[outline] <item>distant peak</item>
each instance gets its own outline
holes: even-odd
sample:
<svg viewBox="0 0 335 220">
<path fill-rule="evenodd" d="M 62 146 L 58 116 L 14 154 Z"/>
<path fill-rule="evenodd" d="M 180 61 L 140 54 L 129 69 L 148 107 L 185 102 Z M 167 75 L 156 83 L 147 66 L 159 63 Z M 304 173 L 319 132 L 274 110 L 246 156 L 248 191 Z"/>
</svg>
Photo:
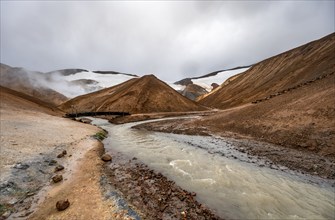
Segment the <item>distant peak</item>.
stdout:
<svg viewBox="0 0 335 220">
<path fill-rule="evenodd" d="M 149 75 L 145 75 L 140 78 L 147 79 L 157 79 L 157 77 L 156 76 L 152 74 L 147 74 Z"/>
</svg>

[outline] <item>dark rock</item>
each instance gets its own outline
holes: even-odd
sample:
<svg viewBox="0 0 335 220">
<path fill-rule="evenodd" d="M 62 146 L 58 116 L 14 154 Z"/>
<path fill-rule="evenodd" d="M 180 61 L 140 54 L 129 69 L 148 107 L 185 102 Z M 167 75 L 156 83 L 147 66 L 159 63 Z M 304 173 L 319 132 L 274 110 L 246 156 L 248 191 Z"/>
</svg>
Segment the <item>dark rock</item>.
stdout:
<svg viewBox="0 0 335 220">
<path fill-rule="evenodd" d="M 57 158 L 61 158 L 65 156 L 67 153 L 67 151 L 65 150 L 63 150 L 62 153 L 60 153 L 57 157 Z"/>
<path fill-rule="evenodd" d="M 57 162 L 56 160 L 50 160 L 49 162 L 49 166 L 52 166 L 58 163 Z"/>
<path fill-rule="evenodd" d="M 53 175 L 52 179 L 54 183 L 55 183 L 59 182 L 63 180 L 63 176 L 58 174 L 54 176 Z"/>
<path fill-rule="evenodd" d="M 111 155 L 107 154 L 103 154 L 105 155 L 102 155 L 101 159 L 105 162 L 111 161 L 112 159 Z"/>
<path fill-rule="evenodd" d="M 215 83 L 212 83 L 211 85 L 212 87 L 212 91 L 218 87 L 219 87 L 219 84 Z"/>
<path fill-rule="evenodd" d="M 64 166 L 60 165 L 57 165 L 55 168 L 55 172 L 60 171 L 64 169 Z"/>
<path fill-rule="evenodd" d="M 62 153 L 60 154 L 59 155 L 58 153 L 57 158 L 61 158 L 65 155 Z"/>
<path fill-rule="evenodd" d="M 67 198 L 67 200 L 63 200 L 57 201 L 56 206 L 56 207 L 58 211 L 62 211 L 66 209 L 70 206 L 70 202 L 68 200 Z"/>
</svg>

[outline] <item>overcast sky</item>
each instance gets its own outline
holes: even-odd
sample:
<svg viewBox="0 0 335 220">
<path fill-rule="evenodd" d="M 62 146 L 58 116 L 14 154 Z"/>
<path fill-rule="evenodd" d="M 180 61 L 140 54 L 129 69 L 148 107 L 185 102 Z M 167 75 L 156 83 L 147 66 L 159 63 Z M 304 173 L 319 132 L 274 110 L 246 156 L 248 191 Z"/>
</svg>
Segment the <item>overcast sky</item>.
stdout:
<svg viewBox="0 0 335 220">
<path fill-rule="evenodd" d="M 177 80 L 190 76 L 198 76 L 217 70 L 251 64 L 334 32 L 334 1 L 183 1 L 158 2 L 150 1 L 141 2 L 105 1 L 96 2 L 90 1 L 73 1 L 69 2 L 53 1 L 1 1 L 1 62 L 13 66 L 24 67 L 31 70 L 46 71 L 67 68 L 83 68 L 91 70 L 111 70 L 142 75 L 152 73 L 164 80 Z"/>
</svg>

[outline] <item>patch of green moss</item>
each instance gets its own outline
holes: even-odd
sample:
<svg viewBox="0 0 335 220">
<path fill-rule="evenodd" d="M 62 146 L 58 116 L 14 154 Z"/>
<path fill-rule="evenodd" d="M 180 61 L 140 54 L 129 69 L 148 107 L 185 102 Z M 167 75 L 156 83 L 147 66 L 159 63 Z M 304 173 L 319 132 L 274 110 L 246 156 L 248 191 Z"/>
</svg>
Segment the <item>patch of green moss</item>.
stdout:
<svg viewBox="0 0 335 220">
<path fill-rule="evenodd" d="M 104 131 L 100 131 L 98 132 L 94 135 L 93 136 L 94 138 L 100 141 L 104 140 L 107 136 L 107 133 Z"/>
</svg>

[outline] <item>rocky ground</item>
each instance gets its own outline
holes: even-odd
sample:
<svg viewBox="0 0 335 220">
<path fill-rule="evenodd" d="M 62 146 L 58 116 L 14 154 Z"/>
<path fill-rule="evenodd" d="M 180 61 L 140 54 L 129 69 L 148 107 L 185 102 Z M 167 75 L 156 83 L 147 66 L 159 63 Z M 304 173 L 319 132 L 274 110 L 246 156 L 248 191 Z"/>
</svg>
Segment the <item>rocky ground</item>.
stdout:
<svg viewBox="0 0 335 220">
<path fill-rule="evenodd" d="M 123 196 L 130 206 L 124 206 L 126 211 L 134 218 L 142 217 L 144 219 L 217 219 L 221 219 L 213 214 L 210 210 L 196 201 L 196 194 L 194 193 L 185 191 L 161 174 L 155 172 L 137 160 L 137 158 L 127 158 L 120 153 L 114 152 L 113 155 L 113 161 L 104 167 L 105 174 L 102 182 L 105 189 L 105 194 L 115 197 L 115 191 L 109 189 L 112 185 Z M 135 215 L 133 210 L 136 210 Z"/>
<path fill-rule="evenodd" d="M 48 219 L 52 218 L 63 219 L 78 218 L 84 214 L 88 216 L 107 216 L 107 213 L 101 214 L 101 210 L 108 210 L 109 215 L 113 214 L 109 205 L 114 203 L 105 201 L 100 192 L 100 170 L 102 166 L 99 154 L 103 148 L 93 136 L 102 130 L 100 128 L 60 117 L 55 112 L 52 116 L 49 109 L 17 96 L 13 97 L 1 91 L 1 117 L 0 192 L 0 219 L 25 219 L 29 218 L 38 219 Z M 57 212 L 56 205 L 57 200 L 69 199 L 70 206 L 65 212 Z M 96 213 L 84 206 L 88 203 L 97 209 Z M 60 182 L 54 183 L 53 178 L 58 173 Z"/>
</svg>

